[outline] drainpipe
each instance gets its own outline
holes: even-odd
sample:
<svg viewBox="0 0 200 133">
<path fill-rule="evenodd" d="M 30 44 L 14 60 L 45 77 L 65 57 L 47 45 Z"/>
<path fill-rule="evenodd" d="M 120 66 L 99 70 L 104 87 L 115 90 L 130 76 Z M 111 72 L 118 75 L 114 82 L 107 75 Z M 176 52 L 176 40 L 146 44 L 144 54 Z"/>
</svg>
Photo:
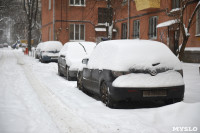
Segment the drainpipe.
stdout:
<svg viewBox="0 0 200 133">
<path fill-rule="evenodd" d="M 53 40 L 55 40 L 55 0 L 53 0 Z"/>
<path fill-rule="evenodd" d="M 130 30 L 129 32 L 130 26 L 130 0 L 128 0 L 128 20 L 127 33 L 127 39 L 129 39 L 129 34 Z"/>
</svg>

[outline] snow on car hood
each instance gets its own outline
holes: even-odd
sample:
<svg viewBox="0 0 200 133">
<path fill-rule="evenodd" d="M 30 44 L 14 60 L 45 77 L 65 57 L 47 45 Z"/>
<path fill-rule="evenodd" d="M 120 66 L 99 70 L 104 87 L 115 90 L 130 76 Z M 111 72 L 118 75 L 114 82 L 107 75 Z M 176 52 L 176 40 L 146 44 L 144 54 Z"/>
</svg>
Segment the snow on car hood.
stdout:
<svg viewBox="0 0 200 133">
<path fill-rule="evenodd" d="M 91 55 L 89 59 L 88 65 L 87 67 L 91 69 L 106 69 L 118 71 L 128 71 L 131 69 L 152 69 L 165 68 L 174 69 L 178 70 L 181 69 L 181 64 L 179 60 L 171 51 L 166 45 L 160 42 L 147 40 L 138 40 L 134 39 L 136 40 L 115 40 L 107 41 L 99 43 Z"/>
<path fill-rule="evenodd" d="M 113 81 L 112 85 L 115 87 L 126 87 L 128 88 L 133 87 L 142 88 L 149 87 L 147 88 L 156 87 L 166 87 L 179 86 L 184 85 L 183 76 L 182 78 L 181 74 L 175 71 L 171 70 L 165 72 L 157 74 L 156 76 L 151 76 L 150 74 L 146 74 L 138 73 L 137 74 L 133 73 L 125 75 L 120 76 L 116 79 Z"/>
</svg>

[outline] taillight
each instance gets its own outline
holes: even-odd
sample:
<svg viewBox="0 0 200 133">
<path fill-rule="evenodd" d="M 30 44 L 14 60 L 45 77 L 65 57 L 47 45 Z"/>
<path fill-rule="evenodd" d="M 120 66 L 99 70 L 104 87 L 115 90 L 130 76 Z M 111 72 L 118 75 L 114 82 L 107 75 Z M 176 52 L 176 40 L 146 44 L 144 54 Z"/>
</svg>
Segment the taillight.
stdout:
<svg viewBox="0 0 200 133">
<path fill-rule="evenodd" d="M 118 77 L 124 74 L 123 73 L 123 72 L 116 71 L 112 71 L 112 73 L 114 77 Z"/>
</svg>

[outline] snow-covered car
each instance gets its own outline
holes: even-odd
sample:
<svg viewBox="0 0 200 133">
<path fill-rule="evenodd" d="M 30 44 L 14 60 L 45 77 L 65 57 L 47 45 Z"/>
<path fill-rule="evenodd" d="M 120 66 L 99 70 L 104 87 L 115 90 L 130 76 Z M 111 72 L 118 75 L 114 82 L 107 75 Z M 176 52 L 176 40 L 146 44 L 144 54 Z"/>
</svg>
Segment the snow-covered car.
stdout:
<svg viewBox="0 0 200 133">
<path fill-rule="evenodd" d="M 76 81 L 77 76 L 77 72 L 82 65 L 82 60 L 90 55 L 93 50 L 96 46 L 97 45 L 93 42 L 67 42 L 62 49 L 59 54 L 58 63 L 58 74 L 61 76 L 67 76 L 65 77 L 69 80 L 75 79 Z"/>
<path fill-rule="evenodd" d="M 47 41 L 46 43 L 45 41 L 43 45 L 42 43 L 41 51 L 39 57 L 41 58 L 39 58 L 41 62 L 56 62 L 58 61 L 58 57 L 59 53 L 63 46 L 61 42 L 57 41 Z"/>
<path fill-rule="evenodd" d="M 37 46 L 35 52 L 35 58 L 37 59 L 41 58 L 40 57 L 41 48 L 44 43 L 40 42 Z"/>
<path fill-rule="evenodd" d="M 182 101 L 184 96 L 184 89 L 185 87 L 183 79 L 183 73 L 180 61 L 170 50 L 166 45 L 160 42 L 147 40 L 112 40 L 99 43 L 91 55 L 89 59 L 83 59 L 83 63 L 87 65 L 83 69 L 82 73 L 78 75 L 77 86 L 84 91 L 88 91 L 94 94 L 98 94 L 100 96 L 103 103 L 110 107 L 114 107 L 117 102 L 122 101 L 140 101 L 161 100 L 170 103 Z"/>
<path fill-rule="evenodd" d="M 8 44 L 6 43 L 3 44 L 4 47 L 8 47 Z"/>
</svg>

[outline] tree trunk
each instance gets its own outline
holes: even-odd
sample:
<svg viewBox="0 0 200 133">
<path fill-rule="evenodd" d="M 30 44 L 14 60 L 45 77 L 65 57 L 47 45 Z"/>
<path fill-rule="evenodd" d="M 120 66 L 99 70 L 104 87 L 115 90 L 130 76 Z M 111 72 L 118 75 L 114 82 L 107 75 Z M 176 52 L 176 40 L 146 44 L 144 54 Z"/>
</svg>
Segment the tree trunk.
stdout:
<svg viewBox="0 0 200 133">
<path fill-rule="evenodd" d="M 29 19 L 28 30 L 28 51 L 31 51 L 31 36 L 32 26 L 31 28 L 32 23 Z"/>
</svg>

